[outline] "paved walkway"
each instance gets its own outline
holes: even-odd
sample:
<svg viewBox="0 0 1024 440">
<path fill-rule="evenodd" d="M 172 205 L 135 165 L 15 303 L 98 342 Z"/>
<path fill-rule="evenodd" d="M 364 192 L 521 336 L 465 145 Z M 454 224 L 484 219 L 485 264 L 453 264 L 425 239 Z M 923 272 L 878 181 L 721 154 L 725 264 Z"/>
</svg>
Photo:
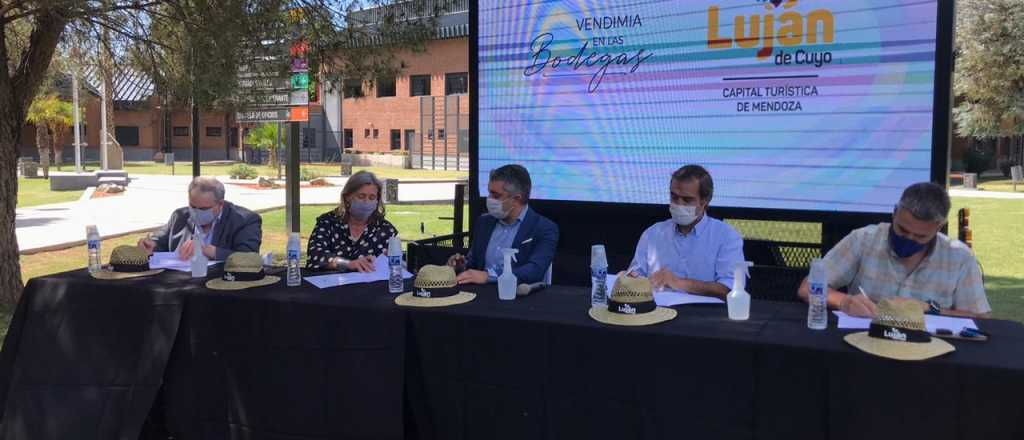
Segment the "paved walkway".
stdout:
<svg viewBox="0 0 1024 440">
<path fill-rule="evenodd" d="M 25 254 L 74 246 L 84 243 L 86 225 L 95 224 L 104 238 L 112 237 L 154 229 L 165 224 L 173 210 L 187 205 L 187 188 L 191 176 L 138 175 L 133 177 L 127 191 L 121 195 L 25 208 L 16 210 L 16 230 L 20 251 Z M 265 190 L 236 185 L 227 177 L 221 175 L 220 180 L 226 183 L 226 200 L 255 211 L 263 211 L 285 207 L 285 189 Z M 400 182 L 398 198 L 399 202 L 441 202 L 454 200 L 454 181 L 433 182 L 418 180 L 406 183 Z M 337 203 L 346 178 L 327 178 L 335 187 L 305 187 L 300 190 L 300 202 L 304 205 Z M 88 189 L 84 195 L 92 193 Z"/>
<path fill-rule="evenodd" d="M 1011 199 L 1024 200 L 1024 192 L 1010 192 L 990 191 L 966 189 L 952 188 L 948 191 L 951 197 L 978 198 L 1003 199 Z M 1021 189 L 1024 190 L 1024 185 L 1021 185 Z"/>
</svg>

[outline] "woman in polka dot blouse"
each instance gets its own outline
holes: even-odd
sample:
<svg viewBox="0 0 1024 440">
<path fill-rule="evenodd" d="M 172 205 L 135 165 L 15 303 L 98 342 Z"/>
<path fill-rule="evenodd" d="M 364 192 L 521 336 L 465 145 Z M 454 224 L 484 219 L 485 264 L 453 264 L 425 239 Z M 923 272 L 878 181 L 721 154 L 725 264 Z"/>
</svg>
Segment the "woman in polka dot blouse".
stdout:
<svg viewBox="0 0 1024 440">
<path fill-rule="evenodd" d="M 351 176 L 342 190 L 340 203 L 337 208 L 318 217 L 316 225 L 310 236 L 307 248 L 307 268 L 318 269 L 369 272 L 374 270 L 374 262 L 377 257 L 386 253 L 389 238 L 398 234 L 396 228 L 384 218 L 385 208 L 382 199 L 382 184 L 372 172 L 360 171 Z"/>
</svg>

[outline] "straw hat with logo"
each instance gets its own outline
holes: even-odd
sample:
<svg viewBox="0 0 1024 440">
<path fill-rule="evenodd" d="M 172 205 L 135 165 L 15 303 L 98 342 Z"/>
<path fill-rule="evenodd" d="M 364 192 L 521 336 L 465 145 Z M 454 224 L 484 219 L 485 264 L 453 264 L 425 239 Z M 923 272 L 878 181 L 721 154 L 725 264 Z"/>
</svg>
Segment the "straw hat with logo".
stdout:
<svg viewBox="0 0 1024 440">
<path fill-rule="evenodd" d="M 414 288 L 412 292 L 408 292 L 396 297 L 395 303 L 402 306 L 423 307 L 441 307 L 455 305 L 469 302 L 476 298 L 475 293 L 460 291 L 457 286 L 455 270 L 448 266 L 426 265 L 419 270 L 414 282 Z"/>
<path fill-rule="evenodd" d="M 239 290 L 273 284 L 279 281 L 281 277 L 266 275 L 263 266 L 263 259 L 258 253 L 250 252 L 234 252 L 227 257 L 224 264 L 224 271 L 220 279 L 209 280 L 206 284 L 207 288 L 218 290 Z"/>
<path fill-rule="evenodd" d="M 94 278 L 108 280 L 128 279 L 153 275 L 160 273 L 164 269 L 159 269 L 151 270 L 149 264 L 149 257 L 146 251 L 136 246 L 123 245 L 117 247 L 112 251 L 109 262 L 109 265 L 104 267 L 101 271 L 91 274 Z"/>
<path fill-rule="evenodd" d="M 607 307 L 601 306 L 592 306 L 588 313 L 593 319 L 606 324 L 629 326 L 640 326 L 651 325 L 671 320 L 677 316 L 676 310 L 657 306 L 654 299 L 652 287 L 649 279 L 640 277 L 619 276 L 614 285 Z"/>
<path fill-rule="evenodd" d="M 872 321 L 868 332 L 853 333 L 845 336 L 844 340 L 855 347 L 870 354 L 891 359 L 911 361 L 928 359 L 954 351 L 954 347 L 945 341 L 932 336 L 926 329 L 923 312 L 918 304 L 884 299 L 878 304 L 876 317 Z"/>
</svg>

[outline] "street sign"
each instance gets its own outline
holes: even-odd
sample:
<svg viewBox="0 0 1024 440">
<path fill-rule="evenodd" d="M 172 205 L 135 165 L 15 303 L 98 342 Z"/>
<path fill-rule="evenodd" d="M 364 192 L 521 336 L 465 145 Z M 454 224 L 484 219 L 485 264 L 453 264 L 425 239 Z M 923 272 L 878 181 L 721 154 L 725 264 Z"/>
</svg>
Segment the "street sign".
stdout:
<svg viewBox="0 0 1024 440">
<path fill-rule="evenodd" d="M 304 106 L 309 104 L 309 93 L 304 90 L 297 90 L 290 93 L 289 105 L 300 106 Z"/>
<path fill-rule="evenodd" d="M 291 107 L 288 121 L 293 122 L 308 122 L 309 118 L 309 111 L 308 107 Z"/>
<path fill-rule="evenodd" d="M 243 78 L 239 80 L 239 88 L 247 89 L 268 90 L 285 90 L 293 88 L 288 79 L 284 78 Z M 291 82 L 294 83 L 294 78 Z"/>
<path fill-rule="evenodd" d="M 291 120 L 291 108 L 287 107 L 282 107 L 278 108 L 271 108 L 247 110 L 241 111 L 236 113 L 236 120 L 243 123 L 248 122 L 283 122 Z M 308 112 L 306 117 L 308 118 Z"/>
<path fill-rule="evenodd" d="M 308 72 L 301 72 L 292 74 L 291 79 L 291 87 L 294 89 L 308 89 L 309 85 L 309 76 Z"/>
</svg>

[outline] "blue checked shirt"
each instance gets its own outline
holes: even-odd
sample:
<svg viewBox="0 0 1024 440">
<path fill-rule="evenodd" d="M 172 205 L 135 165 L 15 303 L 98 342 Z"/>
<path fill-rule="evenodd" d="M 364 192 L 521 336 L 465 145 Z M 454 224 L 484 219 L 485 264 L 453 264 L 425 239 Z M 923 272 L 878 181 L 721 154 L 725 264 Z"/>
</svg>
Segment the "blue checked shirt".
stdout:
<svg viewBox="0 0 1024 440">
<path fill-rule="evenodd" d="M 507 224 L 502 220 L 497 221 L 487 246 L 485 257 L 485 267 L 488 274 L 488 282 L 496 282 L 498 276 L 503 272 L 504 267 L 504 256 L 502 250 L 511 247 L 521 225 L 527 213 L 528 206 L 524 206 L 519 215 L 511 224 Z"/>
</svg>

